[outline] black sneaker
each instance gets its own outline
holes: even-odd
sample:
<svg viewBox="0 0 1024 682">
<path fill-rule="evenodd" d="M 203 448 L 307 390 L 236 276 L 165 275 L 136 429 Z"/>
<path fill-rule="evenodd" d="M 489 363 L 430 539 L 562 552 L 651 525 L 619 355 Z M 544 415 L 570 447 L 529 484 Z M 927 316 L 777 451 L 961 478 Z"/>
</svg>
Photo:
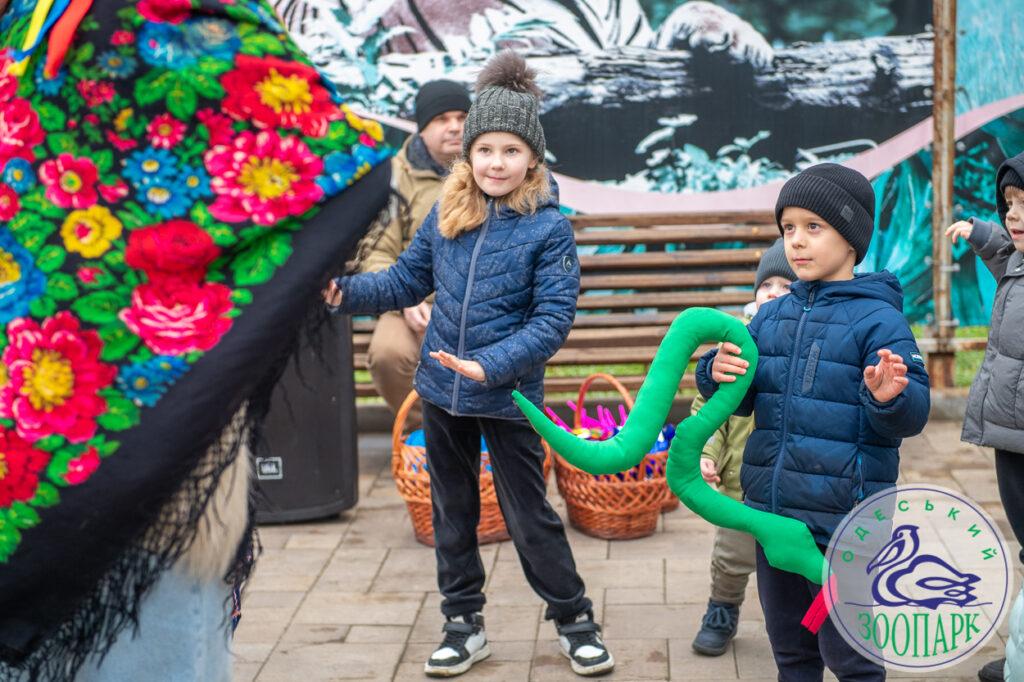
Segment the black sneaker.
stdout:
<svg viewBox="0 0 1024 682">
<path fill-rule="evenodd" d="M 487 658 L 490 654 L 484 627 L 484 620 L 482 614 L 477 613 L 449 618 L 442 628 L 445 635 L 442 642 L 427 661 L 424 667 L 425 674 L 430 677 L 453 677 L 466 672 L 477 662 Z"/>
<path fill-rule="evenodd" d="M 981 682 L 1004 682 L 1004 668 L 1006 660 L 1005 657 L 985 664 L 979 671 L 977 676 Z"/>
<path fill-rule="evenodd" d="M 708 656 L 719 656 L 725 653 L 729 643 L 735 636 L 738 626 L 739 607 L 735 605 L 709 600 L 708 608 L 702 620 L 701 628 L 692 643 L 692 648 L 696 653 Z"/>
<path fill-rule="evenodd" d="M 605 646 L 600 636 L 601 626 L 593 621 L 593 612 L 589 610 L 567 620 L 555 622 L 561 651 L 570 661 L 572 669 L 576 674 L 583 676 L 593 676 L 611 671 L 615 664 L 613 658 Z"/>
</svg>

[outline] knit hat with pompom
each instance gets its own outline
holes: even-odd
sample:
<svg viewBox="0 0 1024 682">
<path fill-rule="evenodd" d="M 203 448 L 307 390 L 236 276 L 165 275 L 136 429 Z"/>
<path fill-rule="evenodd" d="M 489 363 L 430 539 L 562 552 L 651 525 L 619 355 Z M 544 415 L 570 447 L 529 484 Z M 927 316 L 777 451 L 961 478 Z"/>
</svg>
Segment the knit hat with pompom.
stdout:
<svg viewBox="0 0 1024 682">
<path fill-rule="evenodd" d="M 491 58 L 479 76 L 476 85 L 477 96 L 467 115 L 463 136 L 463 155 L 468 158 L 471 147 L 476 138 L 487 132 L 509 132 L 521 137 L 540 159 L 544 160 L 545 138 L 539 118 L 539 98 L 543 95 L 535 83 L 536 72 L 528 66 L 524 58 L 514 51 L 506 50 Z"/>
</svg>

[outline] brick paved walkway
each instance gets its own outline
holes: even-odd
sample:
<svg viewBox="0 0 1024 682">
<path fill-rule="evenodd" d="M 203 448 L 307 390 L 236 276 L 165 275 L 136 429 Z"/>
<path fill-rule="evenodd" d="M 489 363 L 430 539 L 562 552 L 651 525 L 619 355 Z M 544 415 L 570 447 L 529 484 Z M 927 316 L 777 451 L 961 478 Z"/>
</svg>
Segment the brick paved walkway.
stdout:
<svg viewBox="0 0 1024 682">
<path fill-rule="evenodd" d="M 422 665 L 439 638 L 441 622 L 432 550 L 415 542 L 403 503 L 391 481 L 389 439 L 383 435 L 361 437 L 360 505 L 335 519 L 311 524 L 264 527 L 261 532 L 265 550 L 249 590 L 234 647 L 238 682 L 325 682 L 329 680 L 423 680 Z M 569 537 L 581 572 L 618 665 L 610 680 L 774 680 L 776 674 L 752 580 L 734 647 L 719 659 L 694 655 L 689 647 L 706 605 L 712 527 L 683 508 L 664 516 L 655 535 L 635 541 L 611 542 L 594 539 L 569 529 Z M 542 620 L 543 604 L 526 585 L 511 543 L 484 546 L 481 553 L 488 573 L 486 618 L 493 655 L 460 679 L 471 681 L 534 682 L 578 679 L 557 650 L 553 625 Z M 991 453 L 959 442 L 959 424 L 940 421 L 904 444 L 902 469 L 905 482 L 926 481 L 960 490 L 985 506 L 1011 538 L 998 498 Z M 1002 653 L 1005 624 L 998 642 L 960 666 L 927 675 L 928 680 L 976 680 L 977 667 Z M 564 519 L 565 510 L 551 477 L 549 497 Z"/>
</svg>

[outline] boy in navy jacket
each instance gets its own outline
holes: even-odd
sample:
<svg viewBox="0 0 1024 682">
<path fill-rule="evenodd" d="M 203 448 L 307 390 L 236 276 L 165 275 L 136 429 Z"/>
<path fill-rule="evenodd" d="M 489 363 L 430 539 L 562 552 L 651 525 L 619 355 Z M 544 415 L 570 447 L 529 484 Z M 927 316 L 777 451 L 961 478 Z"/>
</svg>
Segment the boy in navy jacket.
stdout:
<svg viewBox="0 0 1024 682">
<path fill-rule="evenodd" d="M 928 380 L 917 345 L 902 312 L 902 291 L 897 279 L 887 271 L 854 276 L 853 269 L 865 256 L 874 227 L 874 193 L 869 181 L 860 173 L 836 164 L 818 164 L 802 172 L 785 183 L 776 205 L 776 218 L 785 243 L 786 256 L 798 278 L 789 295 L 763 305 L 748 328 L 758 347 L 759 361 L 751 388 L 737 414 L 755 414 L 755 426 L 744 451 L 741 480 L 747 506 L 803 520 L 819 544 L 825 546 L 843 517 L 865 497 L 896 484 L 901 439 L 921 432 L 927 420 L 930 400 Z M 758 590 L 780 680 L 821 680 L 826 665 L 841 679 L 884 680 L 885 670 L 851 648 L 828 620 L 816 637 L 800 627 L 801 619 L 820 588 L 800 576 L 770 567 L 760 546 L 757 553 Z M 728 343 L 702 357 L 697 370 L 698 388 L 708 398 L 721 382 L 732 382 L 747 370 L 736 346 Z"/>
</svg>

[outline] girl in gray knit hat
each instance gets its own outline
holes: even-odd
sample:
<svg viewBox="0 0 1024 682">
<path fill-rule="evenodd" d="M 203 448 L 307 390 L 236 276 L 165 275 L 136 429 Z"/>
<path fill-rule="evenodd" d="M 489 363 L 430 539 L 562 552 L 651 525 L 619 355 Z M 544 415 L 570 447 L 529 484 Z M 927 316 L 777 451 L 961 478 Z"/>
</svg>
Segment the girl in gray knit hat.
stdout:
<svg viewBox="0 0 1024 682">
<path fill-rule="evenodd" d="M 480 438 L 486 439 L 499 504 L 529 584 L 547 604 L 546 618 L 555 621 L 561 649 L 578 675 L 592 675 L 610 671 L 615 663 L 603 642 L 559 516 L 547 502 L 541 441 L 510 397 L 515 388 L 538 406 L 542 404 L 545 363 L 563 345 L 574 320 L 579 289 L 579 267 L 572 227 L 559 210 L 544 163 L 545 140 L 539 119 L 535 74 L 517 54 L 508 51 L 492 59 L 481 74 L 464 129 L 464 159 L 457 161 L 444 185 L 440 199 L 397 262 L 387 270 L 334 280 L 325 295 L 336 310 L 352 313 L 376 313 L 413 306 L 436 291 L 435 304 L 425 336 L 414 384 L 423 401 L 423 420 L 433 509 L 434 531 L 444 639 L 425 664 L 426 674 L 443 678 L 460 674 L 490 654 L 483 618 L 485 574 L 478 550 Z"/>
</svg>

